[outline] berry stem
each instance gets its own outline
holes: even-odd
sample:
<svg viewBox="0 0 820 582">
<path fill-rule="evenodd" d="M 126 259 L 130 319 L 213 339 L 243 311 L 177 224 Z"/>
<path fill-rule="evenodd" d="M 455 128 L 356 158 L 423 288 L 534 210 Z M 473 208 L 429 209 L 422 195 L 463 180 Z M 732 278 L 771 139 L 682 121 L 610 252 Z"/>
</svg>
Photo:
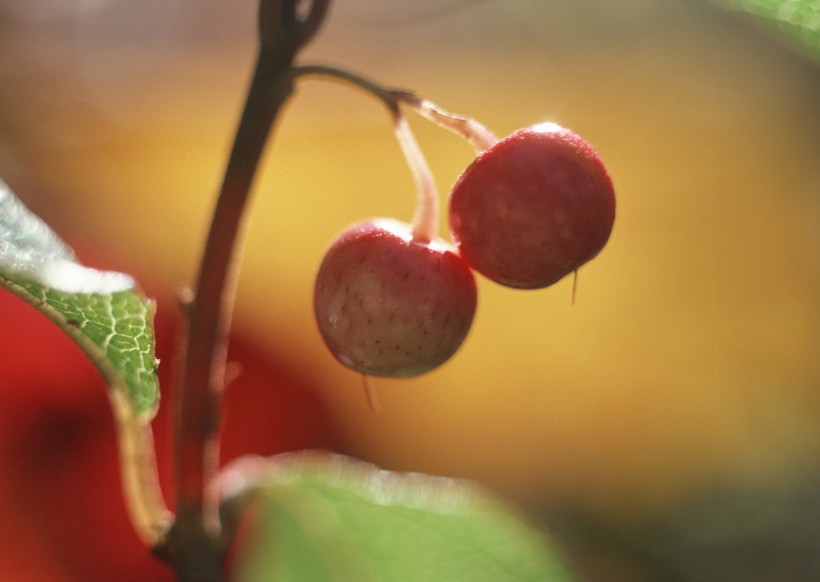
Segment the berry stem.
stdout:
<svg viewBox="0 0 820 582">
<path fill-rule="evenodd" d="M 380 100 L 392 112 L 398 109 L 398 94 L 413 94 L 408 90 L 387 87 L 373 80 L 352 71 L 331 65 L 314 63 L 298 65 L 291 68 L 291 73 L 295 79 L 306 77 L 315 77 L 338 80 L 356 86 Z"/>
<path fill-rule="evenodd" d="M 396 93 L 396 99 L 405 104 L 424 117 L 464 138 L 480 153 L 497 143 L 498 139 L 494 134 L 476 120 L 448 112 L 435 104 L 410 92 Z"/>
<path fill-rule="evenodd" d="M 328 65 L 313 64 L 292 67 L 291 72 L 294 78 L 310 76 L 324 77 L 347 82 L 364 90 L 379 99 L 389 111 L 393 120 L 395 134 L 415 181 L 418 201 L 412 223 L 414 240 L 423 243 L 429 242 L 436 236 L 439 212 L 439 199 L 433 175 L 408 123 L 399 108 L 399 104 L 412 96 L 411 92 L 401 89 L 391 89 L 353 72 Z"/>
<path fill-rule="evenodd" d="M 417 189 L 417 204 L 412 223 L 413 240 L 426 244 L 435 238 L 438 225 L 439 207 L 439 199 L 433 175 L 422 152 L 417 143 L 410 127 L 403 115 L 396 111 L 394 115 L 394 131 L 412 173 Z"/>
<path fill-rule="evenodd" d="M 392 111 L 398 109 L 399 104 L 405 104 L 420 115 L 442 127 L 464 138 L 480 153 L 499 142 L 497 137 L 478 121 L 448 111 L 406 89 L 389 88 L 373 80 L 348 70 L 325 64 L 306 64 L 293 67 L 292 71 L 293 77 L 314 76 L 336 79 L 355 85 L 382 101 Z"/>
</svg>

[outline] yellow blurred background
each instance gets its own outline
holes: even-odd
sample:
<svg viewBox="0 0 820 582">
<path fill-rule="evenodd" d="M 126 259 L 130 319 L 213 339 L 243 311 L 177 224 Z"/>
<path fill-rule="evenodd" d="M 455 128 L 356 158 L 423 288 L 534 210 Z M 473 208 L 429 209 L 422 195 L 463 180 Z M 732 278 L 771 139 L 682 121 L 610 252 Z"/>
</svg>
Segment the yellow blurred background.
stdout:
<svg viewBox="0 0 820 582">
<path fill-rule="evenodd" d="M 647 523 L 685 546 L 674 530 L 739 540 L 748 530 L 744 521 L 693 526 L 688 518 L 695 510 L 719 516 L 725 500 L 751 495 L 750 507 L 796 497 L 817 488 L 820 429 L 820 67 L 737 15 L 696 0 L 403 2 L 337 1 L 324 28 L 304 59 L 335 62 L 393 85 L 410 88 L 448 109 L 475 117 L 501 136 L 545 119 L 570 127 L 596 146 L 611 171 L 619 202 L 613 237 L 600 256 L 580 270 L 577 300 L 572 305 L 570 279 L 538 292 L 514 291 L 480 280 L 478 317 L 461 351 L 441 369 L 416 379 L 374 381 L 384 410 L 376 415 L 367 407 L 360 376 L 341 367 L 325 349 L 312 319 L 312 279 L 324 250 L 343 226 L 370 216 L 412 217 L 415 190 L 384 111 L 369 97 L 338 85 L 306 81 L 284 113 L 257 182 L 236 312 L 237 329 L 299 368 L 319 391 L 345 435 L 341 449 L 385 467 L 476 479 L 558 525 L 568 514 L 570 539 L 583 520 L 641 546 Z M 178 1 L 162 2 L 3 0 L 0 4 L 0 173 L 22 199 L 66 238 L 103 245 L 172 288 L 190 284 L 255 54 L 255 2 Z M 437 177 L 442 199 L 473 155 L 469 145 L 415 117 L 412 124 Z M 617 580 L 611 555 L 621 543 L 600 534 L 601 572 L 590 566 L 590 576 Z M 792 515 L 768 511 L 762 526 L 788 527 Z"/>
</svg>

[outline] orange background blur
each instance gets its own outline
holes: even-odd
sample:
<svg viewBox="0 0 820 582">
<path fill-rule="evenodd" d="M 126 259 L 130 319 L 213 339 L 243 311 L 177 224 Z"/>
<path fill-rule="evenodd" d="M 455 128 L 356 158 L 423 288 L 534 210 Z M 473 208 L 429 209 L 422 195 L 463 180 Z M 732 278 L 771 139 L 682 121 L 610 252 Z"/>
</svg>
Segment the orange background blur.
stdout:
<svg viewBox="0 0 820 582">
<path fill-rule="evenodd" d="M 411 88 L 447 109 L 477 118 L 500 136 L 546 119 L 576 130 L 597 148 L 613 175 L 619 206 L 613 237 L 600 256 L 581 269 L 575 306 L 569 279 L 537 292 L 512 291 L 480 279 L 478 317 L 461 351 L 441 369 L 413 380 L 375 380 L 384 411 L 376 416 L 367 406 L 359 376 L 341 367 L 322 345 L 310 311 L 313 274 L 329 242 L 346 224 L 375 215 L 411 219 L 414 187 L 384 113 L 372 98 L 343 86 L 307 80 L 284 113 L 257 181 L 237 306 L 236 329 L 300 373 L 323 401 L 339 431 L 339 449 L 386 467 L 476 479 L 518 502 L 578 543 L 590 555 L 589 576 L 614 581 L 618 555 L 659 555 L 647 540 L 660 531 L 672 569 L 688 580 L 698 547 L 740 546 L 739 563 L 798 523 L 817 533 L 820 517 L 800 511 L 806 494 L 816 506 L 820 429 L 820 68 L 742 18 L 704 2 L 668 0 L 409 2 L 337 1 L 324 28 L 304 59 L 335 62 L 396 86 Z M 2 0 L 0 4 L 0 176 L 71 244 L 102 245 L 121 260 L 116 267 L 150 274 L 168 290 L 190 284 L 255 54 L 254 2 L 179 1 L 167 2 Z M 474 154 L 466 143 L 420 119 L 411 119 L 443 195 Z"/>
</svg>

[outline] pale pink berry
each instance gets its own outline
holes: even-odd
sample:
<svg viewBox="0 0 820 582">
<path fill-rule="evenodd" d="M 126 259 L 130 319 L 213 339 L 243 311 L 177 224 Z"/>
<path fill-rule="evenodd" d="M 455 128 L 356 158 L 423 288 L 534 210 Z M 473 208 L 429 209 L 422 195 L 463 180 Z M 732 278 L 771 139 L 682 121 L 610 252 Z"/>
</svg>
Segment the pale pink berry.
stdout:
<svg viewBox="0 0 820 582">
<path fill-rule="evenodd" d="M 418 375 L 439 366 L 453 355 L 467 335 L 476 309 L 476 287 L 473 273 L 452 246 L 439 239 L 427 242 L 414 240 L 411 225 L 394 220 L 378 219 L 351 226 L 338 237 L 325 255 L 315 282 L 314 308 L 320 332 L 331 352 L 346 366 L 368 375 L 397 377 Z"/>
</svg>

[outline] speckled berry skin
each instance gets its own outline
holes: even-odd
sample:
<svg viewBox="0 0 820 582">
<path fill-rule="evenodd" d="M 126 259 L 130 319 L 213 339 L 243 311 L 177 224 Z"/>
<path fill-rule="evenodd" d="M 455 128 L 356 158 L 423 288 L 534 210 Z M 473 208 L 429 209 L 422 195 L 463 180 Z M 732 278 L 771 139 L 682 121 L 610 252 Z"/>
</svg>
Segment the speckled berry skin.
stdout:
<svg viewBox="0 0 820 582">
<path fill-rule="evenodd" d="M 402 377 L 418 375 L 435 368 L 450 358 L 463 342 L 471 325 L 476 307 L 476 285 L 472 272 L 451 246 L 443 241 L 421 242 L 413 240 L 410 225 L 393 220 L 377 219 L 352 226 L 340 235 L 327 252 L 319 269 L 314 288 L 314 309 L 319 329 L 326 344 L 339 361 L 350 368 L 368 375 Z"/>
<path fill-rule="evenodd" d="M 449 218 L 452 237 L 465 261 L 484 276 L 506 286 L 525 289 L 543 288 L 556 282 L 597 255 L 609 239 L 615 218 L 615 194 L 608 172 L 594 148 L 574 132 L 553 124 L 539 124 L 516 131 L 479 155 L 454 184 L 449 201 Z"/>
</svg>

